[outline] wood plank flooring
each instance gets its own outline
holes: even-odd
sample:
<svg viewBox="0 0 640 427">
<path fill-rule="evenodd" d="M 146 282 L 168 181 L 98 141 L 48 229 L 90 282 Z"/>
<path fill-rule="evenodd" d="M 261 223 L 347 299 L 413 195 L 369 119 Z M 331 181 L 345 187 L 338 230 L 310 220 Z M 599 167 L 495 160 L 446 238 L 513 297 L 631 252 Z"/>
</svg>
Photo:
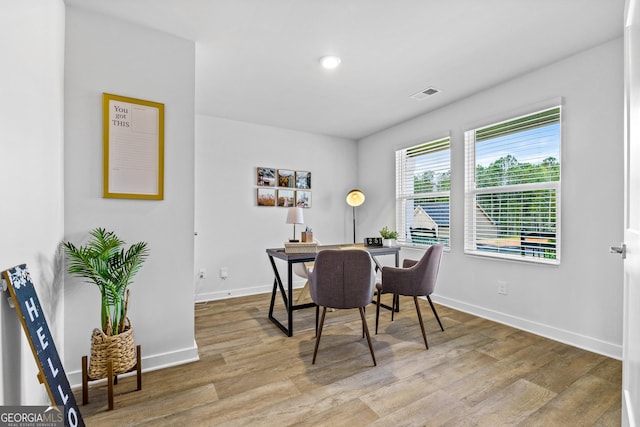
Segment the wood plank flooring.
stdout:
<svg viewBox="0 0 640 427">
<path fill-rule="evenodd" d="M 427 302 L 420 301 L 430 348 L 425 350 L 412 299 L 401 297 L 401 310 L 391 323 L 389 311 L 382 309 L 379 334 L 375 336 L 375 305 L 368 306 L 367 317 L 378 365 L 373 366 L 357 310 L 328 311 L 316 364 L 311 364 L 314 344 L 315 312 L 313 308 L 294 312 L 294 337 L 288 338 L 267 319 L 270 294 L 252 296 L 197 304 L 195 324 L 200 361 L 143 374 L 143 390 L 135 391 L 135 377 L 120 378 L 115 390 L 115 410 L 107 411 L 106 385 L 94 384 L 90 389 L 90 404 L 79 407 L 88 426 L 363 426 L 619 426 L 621 419 L 621 362 L 438 305 L 437 309 L 446 331 L 441 332 Z M 283 309 L 275 312 L 279 319 L 287 319 Z M 78 389 L 76 398 L 81 404 L 81 393 Z"/>
</svg>

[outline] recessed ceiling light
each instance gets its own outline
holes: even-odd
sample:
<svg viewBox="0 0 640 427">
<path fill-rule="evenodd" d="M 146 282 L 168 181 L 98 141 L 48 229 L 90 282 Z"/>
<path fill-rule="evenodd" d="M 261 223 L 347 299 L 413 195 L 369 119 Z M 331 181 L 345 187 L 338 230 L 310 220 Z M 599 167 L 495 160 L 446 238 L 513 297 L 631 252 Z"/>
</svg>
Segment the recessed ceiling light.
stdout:
<svg viewBox="0 0 640 427">
<path fill-rule="evenodd" d="M 332 69 L 336 68 L 340 64 L 341 60 L 339 57 L 335 56 L 324 56 L 320 58 L 320 62 L 323 67 L 327 69 Z"/>
</svg>

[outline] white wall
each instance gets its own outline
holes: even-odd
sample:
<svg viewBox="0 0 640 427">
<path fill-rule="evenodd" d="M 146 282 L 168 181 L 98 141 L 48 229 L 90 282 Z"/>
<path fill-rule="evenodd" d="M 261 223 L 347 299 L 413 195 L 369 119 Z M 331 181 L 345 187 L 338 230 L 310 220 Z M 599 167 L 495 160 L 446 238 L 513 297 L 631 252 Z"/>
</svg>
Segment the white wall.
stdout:
<svg viewBox="0 0 640 427">
<path fill-rule="evenodd" d="M 208 272 L 205 279 L 196 279 L 196 300 L 208 300 L 271 291 L 274 276 L 264 249 L 283 246 L 283 242 L 292 237 L 294 227 L 285 223 L 287 209 L 282 207 L 259 207 L 256 203 L 256 167 L 266 167 L 310 171 L 312 175 L 312 207 L 304 210 L 305 223 L 313 229 L 315 239 L 324 244 L 341 243 L 352 239 L 351 212 L 345 202 L 347 192 L 357 185 L 357 164 L 355 141 L 199 115 L 196 118 L 196 224 L 196 273 L 202 267 Z M 219 276 L 220 267 L 228 267 L 229 277 L 223 280 Z M 304 226 L 296 226 L 297 238 Z"/>
<path fill-rule="evenodd" d="M 194 110 L 195 46 L 192 42 L 99 15 L 68 7 L 66 18 L 65 109 L 65 238 L 76 243 L 85 243 L 90 229 L 101 226 L 114 231 L 129 244 L 143 240 L 149 242 L 150 256 L 132 284 L 129 316 L 133 325 L 136 342 L 142 345 L 143 366 L 146 370 L 197 359 L 194 337 L 193 299 L 194 221 Z M 161 201 L 102 199 L 102 92 L 165 103 L 165 199 Z M 79 382 L 81 356 L 89 354 L 90 334 L 100 324 L 100 299 L 98 288 L 66 275 L 65 330 L 67 334 L 65 364 L 72 385 Z"/>
<path fill-rule="evenodd" d="M 29 269 L 59 352 L 63 354 L 63 343 L 60 263 L 56 255 L 58 244 L 63 234 L 63 165 L 62 161 L 63 139 L 63 91 L 64 5 L 61 0 L 28 0 L 19 2 L 7 1 L 0 3 L 0 48 L 3 58 L 0 73 L 0 141 L 2 164 L 0 171 L 1 224 L 0 271 L 25 262 Z M 45 389 L 36 379 L 37 365 L 27 344 L 14 310 L 8 307 L 5 293 L 1 293 L 0 309 L 0 405 L 19 404 L 45 404 L 49 401 Z"/>
<path fill-rule="evenodd" d="M 428 114 L 419 117 L 359 141 L 359 164 L 371 166 L 359 169 L 359 182 L 371 192 L 363 209 L 363 228 L 372 234 L 384 224 L 395 224 L 394 187 L 394 149 L 452 133 L 451 252 L 444 255 L 435 299 L 439 302 L 617 358 L 621 357 L 622 329 L 622 260 L 608 253 L 608 246 L 622 242 L 623 198 L 623 53 L 622 40 L 618 39 L 522 76 Z M 562 258 L 560 266 L 535 265 L 474 257 L 463 254 L 464 131 L 477 126 L 508 118 L 512 113 L 523 113 L 540 102 L 558 97 L 564 99 L 562 123 Z M 497 295 L 497 280 L 508 282 L 508 296 Z M 420 256 L 413 250 L 403 249 L 404 256 Z"/>
</svg>

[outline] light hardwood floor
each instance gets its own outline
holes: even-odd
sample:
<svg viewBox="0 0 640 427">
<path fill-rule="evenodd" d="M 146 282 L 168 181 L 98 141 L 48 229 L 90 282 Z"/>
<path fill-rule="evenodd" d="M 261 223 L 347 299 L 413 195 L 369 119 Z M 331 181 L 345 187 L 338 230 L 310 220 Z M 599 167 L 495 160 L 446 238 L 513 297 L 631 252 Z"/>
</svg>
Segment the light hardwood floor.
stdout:
<svg viewBox="0 0 640 427">
<path fill-rule="evenodd" d="M 621 418 L 621 362 L 451 309 L 436 305 L 446 331 L 441 332 L 426 301 L 420 301 L 430 348 L 425 350 L 412 299 L 401 297 L 401 311 L 391 323 L 389 311 L 382 310 L 379 335 L 374 335 L 375 305 L 368 306 L 367 317 L 378 365 L 374 368 L 365 339 L 361 338 L 361 321 L 357 310 L 340 310 L 328 313 L 315 366 L 311 364 L 314 343 L 315 309 L 305 309 L 294 312 L 294 337 L 288 338 L 267 319 L 270 294 L 196 304 L 195 325 L 200 361 L 143 374 L 143 389 L 135 392 L 135 377 L 120 378 L 115 390 L 115 411 L 107 411 L 106 386 L 95 383 L 90 390 L 90 404 L 80 407 L 87 426 L 287 426 L 291 425 L 336 426 L 619 426 Z M 75 397 L 81 404 L 81 394 L 78 390 Z M 281 309 L 276 316 L 285 319 Z"/>
</svg>

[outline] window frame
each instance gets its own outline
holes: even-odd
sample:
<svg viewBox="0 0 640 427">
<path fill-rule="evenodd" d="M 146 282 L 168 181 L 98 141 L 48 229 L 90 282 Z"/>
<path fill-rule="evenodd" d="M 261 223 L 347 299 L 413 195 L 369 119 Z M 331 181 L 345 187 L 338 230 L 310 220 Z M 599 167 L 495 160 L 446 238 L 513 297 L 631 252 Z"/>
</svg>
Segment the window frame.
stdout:
<svg viewBox="0 0 640 427">
<path fill-rule="evenodd" d="M 396 229 L 398 233 L 397 242 L 403 246 L 419 248 L 426 248 L 437 242 L 443 242 L 445 251 L 450 251 L 451 233 L 451 187 L 452 173 L 451 150 L 452 146 L 450 134 L 438 138 L 423 140 L 419 143 L 395 150 L 396 174 Z M 449 179 L 448 190 L 415 192 L 415 187 L 410 191 L 405 191 L 407 181 L 415 183 L 415 174 L 408 176 L 407 164 L 406 160 L 411 157 L 419 157 L 408 155 L 412 151 L 419 151 L 421 147 L 427 147 L 432 144 L 435 149 L 427 150 L 424 155 L 432 154 L 443 151 L 448 151 L 447 162 L 448 169 Z M 447 198 L 447 202 L 437 202 L 441 203 L 447 203 L 447 228 L 446 238 L 423 236 L 412 236 L 409 230 L 407 201 L 422 199 L 443 199 Z M 431 171 L 426 167 L 422 167 L 421 172 Z M 412 239 L 418 239 L 423 241 L 416 242 Z M 431 161 L 430 165 L 438 165 Z"/>
<path fill-rule="evenodd" d="M 542 264 L 560 265 L 561 259 L 561 191 L 562 159 L 562 104 L 556 104 L 550 107 L 541 109 L 504 120 L 465 131 L 464 136 L 464 169 L 465 179 L 464 202 L 465 221 L 464 228 L 464 253 L 476 256 Z M 495 128 L 546 112 L 550 112 L 558 109 L 557 123 L 559 128 L 557 133 L 558 141 L 557 161 L 559 170 L 557 180 L 530 183 L 510 184 L 482 187 L 477 187 L 476 140 L 476 132 L 490 128 Z M 493 194 L 515 194 L 540 190 L 547 191 L 555 197 L 550 197 L 555 209 L 555 217 L 553 241 L 554 258 L 547 258 L 543 255 L 533 253 L 527 254 L 526 249 L 521 246 L 520 250 L 505 253 L 479 249 L 477 240 L 478 228 L 476 210 L 483 207 L 478 206 L 478 196 Z M 507 132 L 506 134 L 521 135 L 529 129 L 524 127 L 516 132 Z M 521 242 L 525 235 L 521 234 Z M 512 150 L 507 152 L 512 155 Z M 524 216 L 518 219 L 523 220 Z M 483 138 L 487 140 L 491 138 Z"/>
</svg>

